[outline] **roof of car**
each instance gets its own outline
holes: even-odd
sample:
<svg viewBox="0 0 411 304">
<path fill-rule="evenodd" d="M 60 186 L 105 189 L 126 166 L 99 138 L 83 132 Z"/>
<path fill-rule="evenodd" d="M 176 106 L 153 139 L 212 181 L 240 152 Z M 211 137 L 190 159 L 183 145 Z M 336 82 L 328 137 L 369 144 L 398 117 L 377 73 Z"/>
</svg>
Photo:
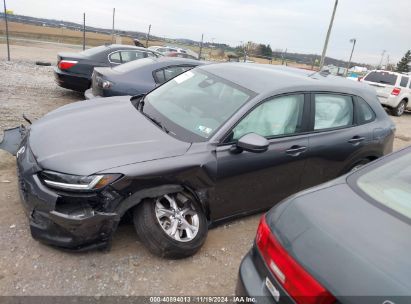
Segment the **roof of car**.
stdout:
<svg viewBox="0 0 411 304">
<path fill-rule="evenodd" d="M 108 48 L 113 49 L 123 49 L 121 48 L 126 49 L 124 48 L 131 49 L 148 50 L 147 48 L 134 46 L 132 45 L 113 44 L 107 45 Z"/>
<path fill-rule="evenodd" d="M 193 59 L 178 57 L 169 57 L 165 56 L 165 57 L 154 58 L 155 61 L 158 62 L 168 62 L 171 64 L 185 64 L 202 65 L 208 63 L 206 62 Z"/>
<path fill-rule="evenodd" d="M 331 75 L 295 68 L 276 65 L 261 64 L 241 63 L 232 62 L 228 63 L 211 64 L 200 68 L 217 76 L 221 77 L 259 94 L 268 94 L 277 91 L 319 90 L 324 91 L 334 91 L 343 93 L 356 94 L 361 96 L 364 92 L 366 94 L 374 91 L 366 85 L 362 83 Z"/>
<path fill-rule="evenodd" d="M 164 68 L 168 66 L 175 65 L 190 65 L 195 66 L 207 64 L 208 62 L 201 61 L 184 58 L 170 57 L 161 57 L 157 58 L 153 57 L 145 58 L 128 62 L 117 66 L 113 68 L 95 68 L 95 70 L 106 75 L 109 74 L 113 74 L 110 72 L 115 72 L 118 74 L 127 74 L 131 73 L 134 74 L 145 73 L 145 71 L 151 72 L 158 69 Z"/>
</svg>

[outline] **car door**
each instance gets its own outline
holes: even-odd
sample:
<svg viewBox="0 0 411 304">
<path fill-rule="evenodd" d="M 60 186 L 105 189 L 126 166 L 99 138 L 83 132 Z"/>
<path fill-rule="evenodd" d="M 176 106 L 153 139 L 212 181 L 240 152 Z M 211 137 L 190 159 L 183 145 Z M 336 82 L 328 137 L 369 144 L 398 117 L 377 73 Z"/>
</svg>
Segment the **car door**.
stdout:
<svg viewBox="0 0 411 304">
<path fill-rule="evenodd" d="M 307 188 L 332 179 L 344 173 L 350 169 L 349 166 L 355 164 L 357 157 L 360 161 L 361 152 L 372 140 L 372 130 L 368 124 L 359 125 L 356 123 L 355 110 L 355 100 L 354 96 L 335 93 L 313 93 L 311 96 L 311 133 L 308 138 L 310 149 L 307 153 L 307 161 L 302 181 L 302 187 Z"/>
<path fill-rule="evenodd" d="M 304 132 L 307 126 L 305 117 L 309 110 L 307 97 L 303 94 L 294 94 L 270 98 L 257 106 L 244 117 L 232 130 L 228 136 L 216 150 L 217 166 L 217 172 L 214 202 L 218 207 L 210 206 L 212 219 L 219 219 L 233 215 L 271 207 L 285 197 L 299 190 L 301 174 L 304 172 L 305 156 L 309 149 L 307 136 Z M 268 151 L 261 153 L 255 153 L 244 151 L 238 153 L 235 148 L 236 140 L 249 133 L 255 133 L 267 138 L 269 142 Z"/>
</svg>

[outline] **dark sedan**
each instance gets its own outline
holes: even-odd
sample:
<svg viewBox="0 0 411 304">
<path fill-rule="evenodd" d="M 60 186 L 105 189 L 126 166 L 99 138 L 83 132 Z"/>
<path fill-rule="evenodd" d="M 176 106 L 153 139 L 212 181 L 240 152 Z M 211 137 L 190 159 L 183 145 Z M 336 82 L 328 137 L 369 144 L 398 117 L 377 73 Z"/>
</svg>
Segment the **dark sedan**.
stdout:
<svg viewBox="0 0 411 304">
<path fill-rule="evenodd" d="M 36 122 L 26 131 L 20 130 L 25 135 L 17 154 L 17 161 L 22 199 L 29 212 L 31 232 L 34 237 L 47 243 L 67 248 L 82 249 L 92 246 L 107 246 L 120 220 L 127 211 L 132 212 L 137 235 L 150 251 L 163 257 L 180 258 L 194 254 L 204 243 L 209 226 L 240 216 L 265 210 L 289 195 L 305 188 L 327 181 L 392 151 L 394 126 L 377 99 L 375 91 L 360 83 L 295 69 L 240 63 L 220 63 L 197 67 L 174 78 L 142 97 L 112 97 L 75 103 L 55 110 Z M 5 140 L 0 147 L 7 148 L 19 143 L 19 129 L 6 131 Z"/>
<path fill-rule="evenodd" d="M 90 88 L 92 72 L 95 67 L 113 67 L 131 61 L 149 57 L 153 57 L 155 58 L 163 56 L 162 54 L 148 49 L 129 45 L 105 45 L 103 46 L 95 47 L 79 53 L 59 53 L 57 57 L 57 65 L 54 70 L 55 79 L 58 85 L 64 88 L 82 92 Z"/>
<path fill-rule="evenodd" d="M 104 97 L 128 95 L 135 95 L 146 94 L 157 86 L 175 77 L 184 72 L 205 63 L 197 60 L 186 59 L 161 57 L 163 58 L 147 58 L 131 62 L 112 68 L 95 68 L 92 78 L 92 87 L 85 92 L 85 97 L 89 99 L 97 97 Z"/>
<path fill-rule="evenodd" d="M 411 295 L 411 155 L 411 146 L 374 162 L 350 174 L 287 198 L 262 217 L 258 230 L 254 247 L 246 256 L 240 266 L 237 294 L 255 297 L 266 303 L 356 303 L 360 304 L 367 303 L 393 304 L 410 303 Z"/>
</svg>

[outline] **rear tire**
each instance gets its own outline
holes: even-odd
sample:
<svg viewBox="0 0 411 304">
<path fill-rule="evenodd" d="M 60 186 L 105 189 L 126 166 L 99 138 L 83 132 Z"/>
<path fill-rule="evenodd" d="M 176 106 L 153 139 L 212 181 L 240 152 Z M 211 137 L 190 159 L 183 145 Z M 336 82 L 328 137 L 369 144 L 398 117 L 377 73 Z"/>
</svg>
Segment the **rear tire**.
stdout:
<svg viewBox="0 0 411 304">
<path fill-rule="evenodd" d="M 176 193 L 164 195 L 153 199 L 147 199 L 140 203 L 134 210 L 133 219 L 136 232 L 140 240 L 150 252 L 161 257 L 172 259 L 178 259 L 188 257 L 194 254 L 201 248 L 205 241 L 208 231 L 207 220 L 200 206 L 192 197 L 185 193 Z"/>
<path fill-rule="evenodd" d="M 397 117 L 401 116 L 404 112 L 406 107 L 406 102 L 407 101 L 403 100 L 398 104 L 398 106 L 392 109 L 391 108 L 391 113 L 393 116 L 397 116 Z"/>
</svg>

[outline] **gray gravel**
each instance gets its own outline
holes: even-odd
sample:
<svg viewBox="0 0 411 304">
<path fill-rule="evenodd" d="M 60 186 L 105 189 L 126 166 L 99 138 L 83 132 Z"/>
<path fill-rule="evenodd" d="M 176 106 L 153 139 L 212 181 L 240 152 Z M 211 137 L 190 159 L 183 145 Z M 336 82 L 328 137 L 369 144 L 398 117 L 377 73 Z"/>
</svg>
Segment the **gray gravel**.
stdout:
<svg viewBox="0 0 411 304">
<path fill-rule="evenodd" d="M 73 101 L 83 99 L 82 94 L 63 89 L 57 86 L 53 80 L 53 67 L 38 66 L 29 61 L 14 61 L 10 62 L 4 61 L 0 61 L 0 77 L 1 81 L 0 86 L 0 129 L 12 127 L 17 123 L 23 123 L 22 116 L 24 112 L 28 117 L 39 118 L 48 111 Z"/>
</svg>

